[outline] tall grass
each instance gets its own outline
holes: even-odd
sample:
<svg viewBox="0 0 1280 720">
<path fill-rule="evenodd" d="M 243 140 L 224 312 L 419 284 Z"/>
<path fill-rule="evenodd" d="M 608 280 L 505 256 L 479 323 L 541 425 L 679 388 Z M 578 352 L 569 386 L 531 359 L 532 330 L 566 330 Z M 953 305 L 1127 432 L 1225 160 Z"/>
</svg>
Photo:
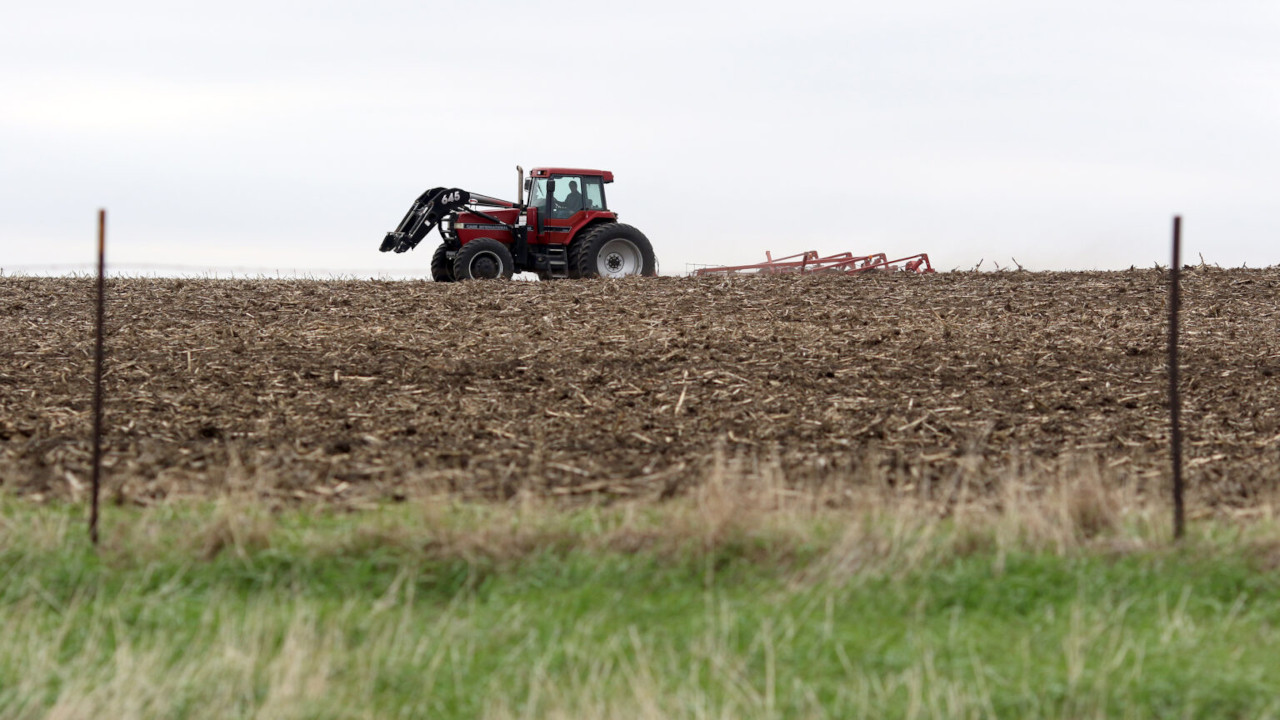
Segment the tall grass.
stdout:
<svg viewBox="0 0 1280 720">
<path fill-rule="evenodd" d="M 772 468 L 747 468 L 728 459 L 684 501 L 564 508 L 526 496 L 506 505 L 469 505 L 434 496 L 359 514 L 306 507 L 270 513 L 238 493 L 214 503 L 108 509 L 101 550 L 88 548 L 79 509 L 0 502 L 0 717 L 222 718 L 475 717 L 505 718 L 980 717 L 1273 717 L 1280 713 L 1277 643 L 1280 539 L 1271 505 L 1258 506 L 1245 522 L 1222 517 L 1197 521 L 1189 543 L 1171 547 L 1166 508 L 1084 465 L 1049 483 L 1005 479 L 999 492 L 931 501 L 905 490 L 871 486 L 854 499 L 797 494 Z"/>
</svg>

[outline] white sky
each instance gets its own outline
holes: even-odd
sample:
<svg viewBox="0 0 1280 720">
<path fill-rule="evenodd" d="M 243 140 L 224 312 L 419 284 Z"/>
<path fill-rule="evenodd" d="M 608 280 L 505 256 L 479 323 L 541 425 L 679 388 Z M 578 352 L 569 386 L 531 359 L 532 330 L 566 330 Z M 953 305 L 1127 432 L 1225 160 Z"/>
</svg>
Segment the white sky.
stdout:
<svg viewBox="0 0 1280 720">
<path fill-rule="evenodd" d="M 1280 264 L 1280 215 L 1274 208 L 1280 169 L 1280 2 L 1167 0 L 778 2 L 394 2 L 155 1 L 52 2 L 7 3 L 0 13 L 0 266 L 7 270 L 91 262 L 96 208 L 108 207 L 113 264 L 425 274 L 435 236 L 408 255 L 380 254 L 377 246 L 421 190 L 442 184 L 515 199 L 515 164 L 600 167 L 616 172 L 609 205 L 651 237 L 664 273 L 683 273 L 687 263 L 742 263 L 803 250 L 928 253 L 941 270 L 1016 259 L 1030 269 L 1090 269 L 1167 264 L 1171 216 L 1184 213 L 1186 258 L 1231 266 Z"/>
</svg>

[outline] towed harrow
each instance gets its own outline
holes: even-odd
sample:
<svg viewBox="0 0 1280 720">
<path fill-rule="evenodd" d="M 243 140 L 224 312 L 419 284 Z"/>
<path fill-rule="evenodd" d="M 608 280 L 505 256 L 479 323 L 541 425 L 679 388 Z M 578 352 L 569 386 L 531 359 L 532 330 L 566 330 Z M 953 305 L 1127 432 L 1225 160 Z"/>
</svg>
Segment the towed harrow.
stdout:
<svg viewBox="0 0 1280 720">
<path fill-rule="evenodd" d="M 699 268 L 693 271 L 696 276 L 743 274 L 833 273 L 854 274 L 875 271 L 904 271 L 922 274 L 935 272 L 931 265 L 927 254 L 921 253 L 891 260 L 883 253 L 855 256 L 851 251 L 821 257 L 817 251 L 808 251 L 775 259 L 770 252 L 766 251 L 766 261 L 761 263 L 735 266 L 716 266 Z"/>
</svg>

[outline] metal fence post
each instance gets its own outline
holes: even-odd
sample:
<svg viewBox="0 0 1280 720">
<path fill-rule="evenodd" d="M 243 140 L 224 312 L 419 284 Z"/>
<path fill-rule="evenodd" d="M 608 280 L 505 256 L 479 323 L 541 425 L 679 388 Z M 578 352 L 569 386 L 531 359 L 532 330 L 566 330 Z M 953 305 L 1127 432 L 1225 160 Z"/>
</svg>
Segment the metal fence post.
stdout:
<svg viewBox="0 0 1280 720">
<path fill-rule="evenodd" d="M 101 463 L 101 449 L 103 429 L 103 369 L 104 347 L 105 293 L 105 237 L 106 209 L 100 209 L 98 215 L 98 264 L 96 310 L 95 364 L 94 373 L 92 482 L 92 494 L 89 532 L 92 544 L 96 546 L 99 541 L 99 506 Z"/>
<path fill-rule="evenodd" d="M 1184 490 L 1182 468 L 1182 439 L 1180 423 L 1179 361 L 1178 348 L 1180 296 L 1180 254 L 1181 216 L 1175 216 L 1173 223 L 1173 237 L 1169 303 L 1170 310 L 1169 333 L 1169 395 L 1171 426 L 1171 445 L 1173 476 L 1174 530 L 1174 540 L 1181 540 L 1185 534 Z"/>
</svg>

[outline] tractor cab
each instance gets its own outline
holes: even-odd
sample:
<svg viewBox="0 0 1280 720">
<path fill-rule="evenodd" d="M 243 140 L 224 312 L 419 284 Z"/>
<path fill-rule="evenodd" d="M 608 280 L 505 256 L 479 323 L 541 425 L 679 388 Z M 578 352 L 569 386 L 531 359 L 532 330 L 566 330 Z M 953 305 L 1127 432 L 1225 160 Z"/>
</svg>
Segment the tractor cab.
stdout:
<svg viewBox="0 0 1280 720">
<path fill-rule="evenodd" d="M 618 216 L 607 209 L 604 185 L 613 181 L 613 173 L 608 171 L 568 168 L 534 168 L 525 182 L 523 189 L 528 198 L 525 204 L 529 247 L 537 254 L 546 254 L 553 265 L 560 265 L 559 258 L 563 257 L 565 263 L 569 263 L 568 245 L 590 226 L 616 222 Z"/>
<path fill-rule="evenodd" d="M 538 168 L 533 170 L 525 184 L 525 191 L 528 196 L 528 207 L 542 213 L 545 220 L 567 220 L 579 212 L 607 211 L 604 184 L 613 181 L 612 173 L 606 171 Z M 548 198 L 552 201 L 548 209 Z"/>
</svg>

